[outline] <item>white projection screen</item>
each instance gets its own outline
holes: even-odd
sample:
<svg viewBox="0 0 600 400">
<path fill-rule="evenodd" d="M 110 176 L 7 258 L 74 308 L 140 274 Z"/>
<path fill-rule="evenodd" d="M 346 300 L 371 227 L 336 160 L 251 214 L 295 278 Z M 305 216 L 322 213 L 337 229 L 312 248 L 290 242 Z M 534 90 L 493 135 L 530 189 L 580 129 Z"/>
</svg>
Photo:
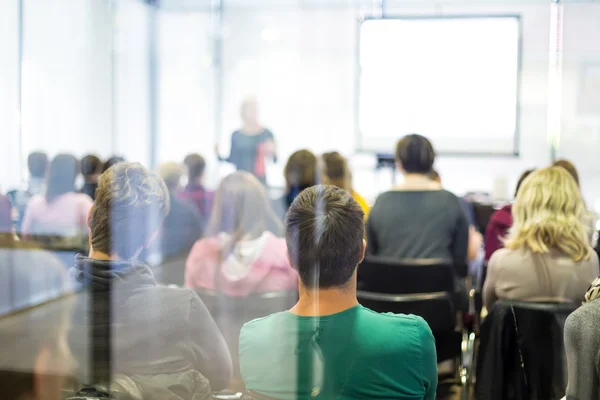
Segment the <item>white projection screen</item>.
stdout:
<svg viewBox="0 0 600 400">
<path fill-rule="evenodd" d="M 419 133 L 431 139 L 438 153 L 486 155 L 518 155 L 518 126 L 519 106 L 518 101 L 520 62 L 520 21 L 519 16 L 435 17 L 376 19 L 362 21 L 360 28 L 358 94 L 358 150 L 391 153 L 399 137 L 409 133 Z"/>
</svg>

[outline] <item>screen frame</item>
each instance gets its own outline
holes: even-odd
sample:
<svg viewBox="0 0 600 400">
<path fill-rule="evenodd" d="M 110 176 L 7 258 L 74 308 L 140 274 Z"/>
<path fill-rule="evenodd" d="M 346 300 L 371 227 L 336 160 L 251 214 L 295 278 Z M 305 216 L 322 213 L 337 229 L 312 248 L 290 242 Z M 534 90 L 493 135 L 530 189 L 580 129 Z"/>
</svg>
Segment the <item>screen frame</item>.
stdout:
<svg viewBox="0 0 600 400">
<path fill-rule="evenodd" d="M 358 18 L 356 29 L 355 89 L 355 138 L 357 145 L 355 149 L 357 153 L 365 153 L 372 154 L 384 152 L 382 149 L 378 151 L 365 148 L 363 144 L 363 139 L 360 129 L 360 102 L 362 75 L 360 59 L 361 51 L 361 30 L 364 23 L 369 21 L 386 20 L 428 20 L 437 19 L 441 20 L 456 19 L 496 19 L 503 18 L 516 20 L 518 32 L 517 55 L 516 99 L 515 130 L 513 141 L 513 152 L 469 152 L 443 151 L 437 152 L 437 155 L 456 157 L 485 157 L 520 158 L 520 152 L 521 120 L 521 107 L 523 32 L 522 16 L 520 14 L 502 13 L 496 14 L 490 13 L 488 14 L 458 14 L 436 15 L 421 14 L 411 15 L 387 15 L 380 17 L 365 16 Z M 392 149 L 387 149 L 386 153 L 394 150 Z"/>
</svg>

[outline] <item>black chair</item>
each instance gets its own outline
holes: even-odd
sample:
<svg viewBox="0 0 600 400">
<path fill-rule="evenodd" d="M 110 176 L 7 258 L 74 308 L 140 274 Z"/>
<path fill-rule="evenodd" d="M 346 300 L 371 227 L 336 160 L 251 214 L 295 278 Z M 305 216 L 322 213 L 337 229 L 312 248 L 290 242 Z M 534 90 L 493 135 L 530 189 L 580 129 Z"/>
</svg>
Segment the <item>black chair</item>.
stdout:
<svg viewBox="0 0 600 400">
<path fill-rule="evenodd" d="M 395 260 L 374 257 L 365 259 L 358 269 L 358 300 L 363 306 L 378 312 L 389 312 L 419 315 L 427 321 L 435 337 L 438 361 L 455 360 L 459 366 L 459 377 L 461 384 L 467 385 L 475 337 L 463 327 L 460 309 L 457 304 L 465 294 L 456 292 L 456 271 L 453 265 L 439 259 L 415 259 Z"/>
<path fill-rule="evenodd" d="M 576 305 L 569 303 L 533 303 L 500 301 L 494 305 L 481 325 L 480 344 L 476 364 L 476 381 L 475 392 L 477 400 L 559 400 L 564 396 L 567 382 L 567 372 L 563 337 L 564 323 L 569 314 L 576 309 Z"/>
</svg>

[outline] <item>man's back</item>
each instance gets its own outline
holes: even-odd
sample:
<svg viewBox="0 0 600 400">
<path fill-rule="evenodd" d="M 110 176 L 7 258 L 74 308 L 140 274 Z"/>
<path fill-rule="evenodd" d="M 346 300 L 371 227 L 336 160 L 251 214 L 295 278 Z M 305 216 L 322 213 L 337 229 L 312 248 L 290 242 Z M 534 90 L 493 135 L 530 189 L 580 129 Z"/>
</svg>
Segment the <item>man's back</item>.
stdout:
<svg viewBox="0 0 600 400">
<path fill-rule="evenodd" d="M 430 400 L 435 398 L 437 382 L 437 371 L 435 345 L 431 331 L 423 319 L 410 315 L 378 314 L 359 305 L 337 314 L 318 317 L 301 317 L 288 312 L 279 313 L 248 323 L 243 327 L 240 337 L 240 368 L 247 389 L 278 399 L 309 399 L 313 398 Z"/>
</svg>

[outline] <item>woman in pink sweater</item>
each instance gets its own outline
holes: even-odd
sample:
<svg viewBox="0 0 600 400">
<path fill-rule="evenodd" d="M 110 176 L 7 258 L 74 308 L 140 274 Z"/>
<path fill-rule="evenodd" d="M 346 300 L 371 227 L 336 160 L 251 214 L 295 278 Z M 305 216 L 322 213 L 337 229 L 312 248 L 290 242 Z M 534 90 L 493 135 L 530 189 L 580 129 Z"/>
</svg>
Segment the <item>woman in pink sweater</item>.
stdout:
<svg viewBox="0 0 600 400">
<path fill-rule="evenodd" d="M 283 227 L 272 210 L 264 189 L 260 182 L 248 172 L 235 172 L 222 181 L 216 194 L 210 222 L 207 231 L 209 236 L 196 242 L 191 251 L 186 262 L 185 285 L 190 288 L 214 289 L 231 296 L 246 296 L 252 293 L 275 291 L 297 290 L 297 272 L 291 268 L 288 260 L 285 239 L 280 237 Z"/>
</svg>

